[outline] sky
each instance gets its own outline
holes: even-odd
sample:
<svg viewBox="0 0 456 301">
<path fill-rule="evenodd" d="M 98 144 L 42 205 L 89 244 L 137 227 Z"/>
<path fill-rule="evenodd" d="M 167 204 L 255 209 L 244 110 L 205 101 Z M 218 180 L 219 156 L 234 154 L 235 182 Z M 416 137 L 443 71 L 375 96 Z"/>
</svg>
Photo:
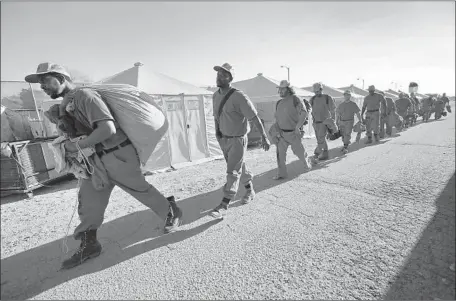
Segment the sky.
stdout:
<svg viewBox="0 0 456 301">
<path fill-rule="evenodd" d="M 135 62 L 142 62 L 145 68 L 200 86 L 214 86 L 216 76 L 213 66 L 229 62 L 235 69 L 235 81 L 251 78 L 260 73 L 278 80 L 287 79 L 287 70 L 280 65 L 290 66 L 290 80 L 293 85 L 303 87 L 318 81 L 335 88 L 353 84 L 360 87 L 374 84 L 378 89 L 401 88 L 408 91 L 408 84 L 412 81 L 419 83 L 419 92 L 455 94 L 455 5 L 454 1 L 440 2 L 261 2 L 35 2 L 1 2 L 1 80 L 23 80 L 24 76 L 35 71 L 39 63 L 49 61 L 63 65 L 94 80 L 99 80 L 132 67 Z"/>
</svg>

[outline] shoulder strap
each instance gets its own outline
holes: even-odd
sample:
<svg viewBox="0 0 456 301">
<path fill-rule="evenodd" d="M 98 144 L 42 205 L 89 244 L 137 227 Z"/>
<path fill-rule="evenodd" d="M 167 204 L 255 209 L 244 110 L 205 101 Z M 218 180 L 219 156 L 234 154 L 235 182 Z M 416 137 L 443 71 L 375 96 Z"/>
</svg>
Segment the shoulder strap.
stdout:
<svg viewBox="0 0 456 301">
<path fill-rule="evenodd" d="M 218 117 L 220 117 L 222 112 L 222 110 L 227 101 L 234 92 L 238 90 L 234 88 L 231 88 L 229 92 L 225 95 L 220 104 L 218 112 Z"/>
<path fill-rule="evenodd" d="M 278 106 L 280 102 L 282 99 L 279 99 L 276 103 L 276 112 L 278 107 Z"/>
<path fill-rule="evenodd" d="M 312 107 L 313 107 L 315 95 L 311 97 L 310 101 L 309 101 Z"/>
<path fill-rule="evenodd" d="M 293 100 L 293 104 L 296 109 L 299 105 L 300 101 L 299 101 L 300 99 L 295 95 L 294 94 Z"/>
</svg>

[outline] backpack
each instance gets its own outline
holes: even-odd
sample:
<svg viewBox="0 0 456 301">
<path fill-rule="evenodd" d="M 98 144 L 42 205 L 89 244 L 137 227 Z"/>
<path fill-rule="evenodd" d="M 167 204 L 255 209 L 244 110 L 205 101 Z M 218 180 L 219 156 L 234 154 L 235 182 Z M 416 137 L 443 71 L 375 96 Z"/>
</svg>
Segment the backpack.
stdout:
<svg viewBox="0 0 456 301">
<path fill-rule="evenodd" d="M 326 105 L 330 106 L 329 105 L 329 95 L 325 94 L 322 94 L 325 96 L 326 100 Z M 315 95 L 311 97 L 310 102 L 311 107 L 313 107 L 313 102 L 316 96 L 317 95 Z"/>
<path fill-rule="evenodd" d="M 311 109 L 311 107 L 309 103 L 306 99 L 303 98 L 303 101 L 305 106 L 308 113 L 310 113 Z M 299 100 L 298 102 L 297 97 L 295 97 L 293 99 L 294 105 L 296 108 L 299 104 Z M 308 115 L 305 120 L 303 125 L 307 125 L 308 123 Z M 276 104 L 276 112 L 277 110 L 278 105 L 282 99 L 280 99 Z M 302 126 L 301 129 L 302 131 Z"/>
<path fill-rule="evenodd" d="M 325 96 L 326 100 L 326 104 L 329 109 L 329 95 L 325 94 L 321 94 Z M 316 95 L 315 95 L 311 97 L 310 102 L 311 107 L 313 108 L 314 102 L 314 98 L 315 100 Z"/>
</svg>

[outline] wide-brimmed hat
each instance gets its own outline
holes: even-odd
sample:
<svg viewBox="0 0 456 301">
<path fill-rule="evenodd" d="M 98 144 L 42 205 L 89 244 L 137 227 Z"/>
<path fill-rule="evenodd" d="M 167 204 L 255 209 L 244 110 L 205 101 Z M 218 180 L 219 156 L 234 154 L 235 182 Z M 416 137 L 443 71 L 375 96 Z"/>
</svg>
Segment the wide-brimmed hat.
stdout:
<svg viewBox="0 0 456 301">
<path fill-rule="evenodd" d="M 56 64 L 54 64 L 49 62 L 45 62 L 38 65 L 36 73 L 28 75 L 25 77 L 25 81 L 29 83 L 38 83 L 39 81 L 39 77 L 46 74 L 53 73 L 58 73 L 63 75 L 69 79 L 70 80 L 71 80 L 71 76 L 70 75 L 63 66 Z"/>
<path fill-rule="evenodd" d="M 352 95 L 350 90 L 345 90 L 344 93 L 344 95 Z"/>
<path fill-rule="evenodd" d="M 368 88 L 368 91 L 375 91 L 376 89 L 374 85 L 370 85 Z"/>
<path fill-rule="evenodd" d="M 279 85 L 278 88 L 285 88 L 290 87 L 290 82 L 286 80 L 282 80 Z"/>
<path fill-rule="evenodd" d="M 323 84 L 321 83 L 314 83 L 313 86 L 313 91 L 316 92 L 317 92 L 323 89 Z"/>
<path fill-rule="evenodd" d="M 228 63 L 224 63 L 223 65 L 219 66 L 214 66 L 213 70 L 218 71 L 223 70 L 231 74 L 231 75 L 234 79 L 234 68 Z"/>
</svg>

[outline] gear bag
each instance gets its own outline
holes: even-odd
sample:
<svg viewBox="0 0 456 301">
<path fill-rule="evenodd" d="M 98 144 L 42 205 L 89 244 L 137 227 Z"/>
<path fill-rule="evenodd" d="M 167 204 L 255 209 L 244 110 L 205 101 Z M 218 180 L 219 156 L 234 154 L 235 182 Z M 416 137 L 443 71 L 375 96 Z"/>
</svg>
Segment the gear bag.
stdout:
<svg viewBox="0 0 456 301">
<path fill-rule="evenodd" d="M 110 109 L 113 116 L 121 128 L 130 140 L 137 151 L 140 161 L 144 166 L 154 151 L 157 145 L 166 133 L 168 129 L 169 125 L 165 115 L 153 97 L 133 86 L 125 84 L 95 84 L 76 88 L 76 90 L 83 89 L 90 89 L 97 92 Z M 63 111 L 69 103 L 62 103 Z"/>
</svg>

